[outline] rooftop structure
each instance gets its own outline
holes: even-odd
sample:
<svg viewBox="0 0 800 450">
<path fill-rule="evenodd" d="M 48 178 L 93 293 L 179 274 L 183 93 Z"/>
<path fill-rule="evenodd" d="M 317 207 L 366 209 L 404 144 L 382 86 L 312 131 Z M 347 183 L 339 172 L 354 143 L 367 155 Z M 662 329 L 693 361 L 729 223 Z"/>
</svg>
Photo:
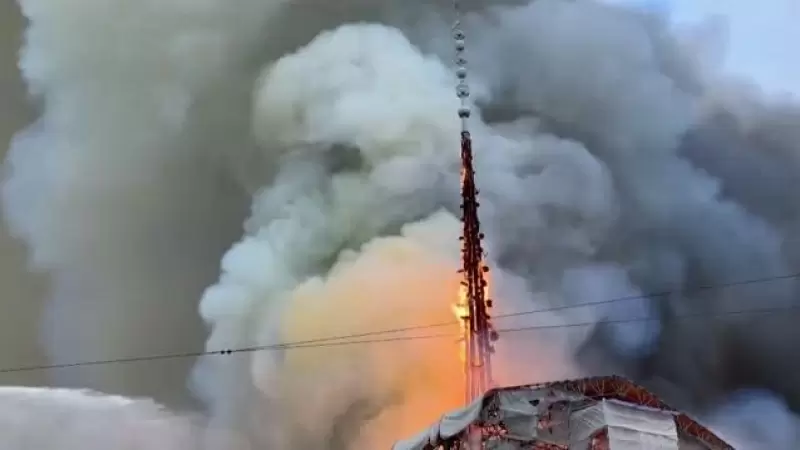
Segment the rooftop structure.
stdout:
<svg viewBox="0 0 800 450">
<path fill-rule="evenodd" d="M 483 449 L 514 450 L 519 449 L 538 450 L 734 450 L 730 445 L 688 416 L 668 406 L 655 395 L 644 388 L 622 377 L 608 376 L 493 389 L 463 409 L 444 414 L 439 421 L 413 438 L 397 442 L 392 450 L 450 450 Z"/>
</svg>

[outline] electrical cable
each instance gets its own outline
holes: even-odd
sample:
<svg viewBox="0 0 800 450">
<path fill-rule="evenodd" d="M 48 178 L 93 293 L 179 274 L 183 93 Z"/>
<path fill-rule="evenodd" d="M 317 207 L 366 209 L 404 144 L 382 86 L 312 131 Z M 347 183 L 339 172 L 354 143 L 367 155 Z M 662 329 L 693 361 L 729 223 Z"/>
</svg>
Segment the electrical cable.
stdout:
<svg viewBox="0 0 800 450">
<path fill-rule="evenodd" d="M 492 319 L 500 319 L 524 316 L 535 314 L 555 312 L 610 304 L 625 301 L 664 297 L 679 293 L 688 294 L 754 284 L 800 278 L 800 273 L 753 279 L 714 285 L 703 285 L 692 287 L 678 291 L 662 291 L 644 294 L 618 297 L 586 303 L 535 309 L 512 313 L 493 315 Z M 458 326 L 460 321 L 454 320 L 453 321 L 443 322 L 381 330 L 321 338 L 295 342 L 298 345 L 323 342 L 390 334 L 394 334 L 412 331 L 427 329 Z"/>
<path fill-rule="evenodd" d="M 0 369 L 0 373 L 12 373 L 116 364 L 129 363 L 219 355 L 229 355 L 243 353 L 310 348 L 332 347 L 350 345 L 382 343 L 401 341 L 421 340 L 447 338 L 458 338 L 457 334 L 438 334 L 366 339 L 352 339 L 361 336 L 375 335 L 380 332 L 373 332 L 328 338 L 314 339 L 302 341 L 210 351 L 187 352 L 90 361 L 60 364 L 30 366 Z M 611 324 L 635 323 L 660 320 L 654 317 L 615 319 L 553 325 L 540 325 L 501 329 L 497 329 L 498 333 L 511 333 L 527 331 L 563 329 Z M 752 309 L 732 311 L 717 313 L 702 313 L 679 315 L 673 317 L 674 320 L 680 320 L 705 317 L 714 318 L 729 316 L 735 316 L 763 314 L 770 314 L 789 311 L 800 310 L 800 304 L 779 308 Z M 432 327 L 419 326 L 381 332 L 391 333 Z M 544 312 L 544 310 L 534 312 Z"/>
</svg>

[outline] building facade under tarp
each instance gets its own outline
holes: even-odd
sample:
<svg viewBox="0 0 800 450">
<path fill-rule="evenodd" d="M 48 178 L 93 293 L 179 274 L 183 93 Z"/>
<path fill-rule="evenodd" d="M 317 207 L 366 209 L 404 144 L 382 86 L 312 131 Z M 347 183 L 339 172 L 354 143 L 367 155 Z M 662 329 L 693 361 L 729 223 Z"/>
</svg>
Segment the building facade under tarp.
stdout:
<svg viewBox="0 0 800 450">
<path fill-rule="evenodd" d="M 709 430 L 686 415 L 666 405 L 652 393 L 624 378 L 611 376 L 494 389 L 464 408 L 443 415 L 438 422 L 412 438 L 395 443 L 392 450 L 476 449 L 514 450 L 518 449 L 621 450 L 727 450 L 733 448 Z"/>
</svg>

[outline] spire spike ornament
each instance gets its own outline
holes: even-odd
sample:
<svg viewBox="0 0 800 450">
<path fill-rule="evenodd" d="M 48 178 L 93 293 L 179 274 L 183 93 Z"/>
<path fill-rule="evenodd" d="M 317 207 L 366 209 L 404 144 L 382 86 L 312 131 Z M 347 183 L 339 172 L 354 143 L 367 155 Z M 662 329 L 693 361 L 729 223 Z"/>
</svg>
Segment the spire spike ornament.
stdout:
<svg viewBox="0 0 800 450">
<path fill-rule="evenodd" d="M 463 322 L 463 330 L 465 389 L 465 402 L 469 403 L 482 396 L 493 386 L 491 364 L 491 356 L 494 351 L 493 344 L 498 336 L 491 323 L 489 311 L 493 302 L 487 298 L 488 284 L 486 278 L 489 269 L 484 260 L 484 253 L 482 241 L 484 236 L 480 229 L 475 173 L 473 165 L 473 148 L 469 125 L 471 110 L 469 103 L 469 92 L 467 62 L 465 57 L 466 37 L 461 25 L 461 13 L 459 0 L 454 0 L 456 19 L 452 30 L 455 52 L 456 93 L 460 101 L 458 116 L 461 122 L 461 217 L 462 227 L 461 244 L 462 274 L 460 302 L 457 309 L 460 318 Z"/>
</svg>

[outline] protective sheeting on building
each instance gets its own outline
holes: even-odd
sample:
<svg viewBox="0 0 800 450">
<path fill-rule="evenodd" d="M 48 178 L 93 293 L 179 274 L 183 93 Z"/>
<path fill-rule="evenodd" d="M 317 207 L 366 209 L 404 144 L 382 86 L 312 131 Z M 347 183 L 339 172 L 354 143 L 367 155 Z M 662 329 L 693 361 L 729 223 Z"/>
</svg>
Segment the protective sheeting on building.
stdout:
<svg viewBox="0 0 800 450">
<path fill-rule="evenodd" d="M 465 408 L 448 413 L 442 416 L 440 420 L 427 429 L 411 438 L 394 443 L 393 450 L 423 450 L 427 448 L 439 446 L 439 443 L 453 438 L 465 432 L 472 424 L 477 422 L 480 418 L 485 397 L 481 397 Z"/>
<path fill-rule="evenodd" d="M 635 450 L 643 449 L 664 450 L 694 449 L 703 450 L 733 450 L 733 448 L 704 427 L 687 416 L 667 406 L 651 393 L 621 377 L 597 377 L 584 379 L 496 389 L 491 391 L 463 409 L 446 414 L 435 424 L 412 438 L 395 443 L 392 450 L 414 450 L 480 448 L 502 450 L 524 449 Z M 483 441 L 481 445 L 463 445 L 470 441 Z"/>
<path fill-rule="evenodd" d="M 569 427 L 570 431 L 569 448 L 584 449 L 590 449 L 593 439 L 601 432 L 605 432 L 609 447 L 614 450 L 639 450 L 643 449 L 662 450 L 679 450 L 679 442 L 674 413 L 642 407 L 613 400 L 604 399 L 581 410 L 571 413 L 569 420 Z"/>
</svg>

